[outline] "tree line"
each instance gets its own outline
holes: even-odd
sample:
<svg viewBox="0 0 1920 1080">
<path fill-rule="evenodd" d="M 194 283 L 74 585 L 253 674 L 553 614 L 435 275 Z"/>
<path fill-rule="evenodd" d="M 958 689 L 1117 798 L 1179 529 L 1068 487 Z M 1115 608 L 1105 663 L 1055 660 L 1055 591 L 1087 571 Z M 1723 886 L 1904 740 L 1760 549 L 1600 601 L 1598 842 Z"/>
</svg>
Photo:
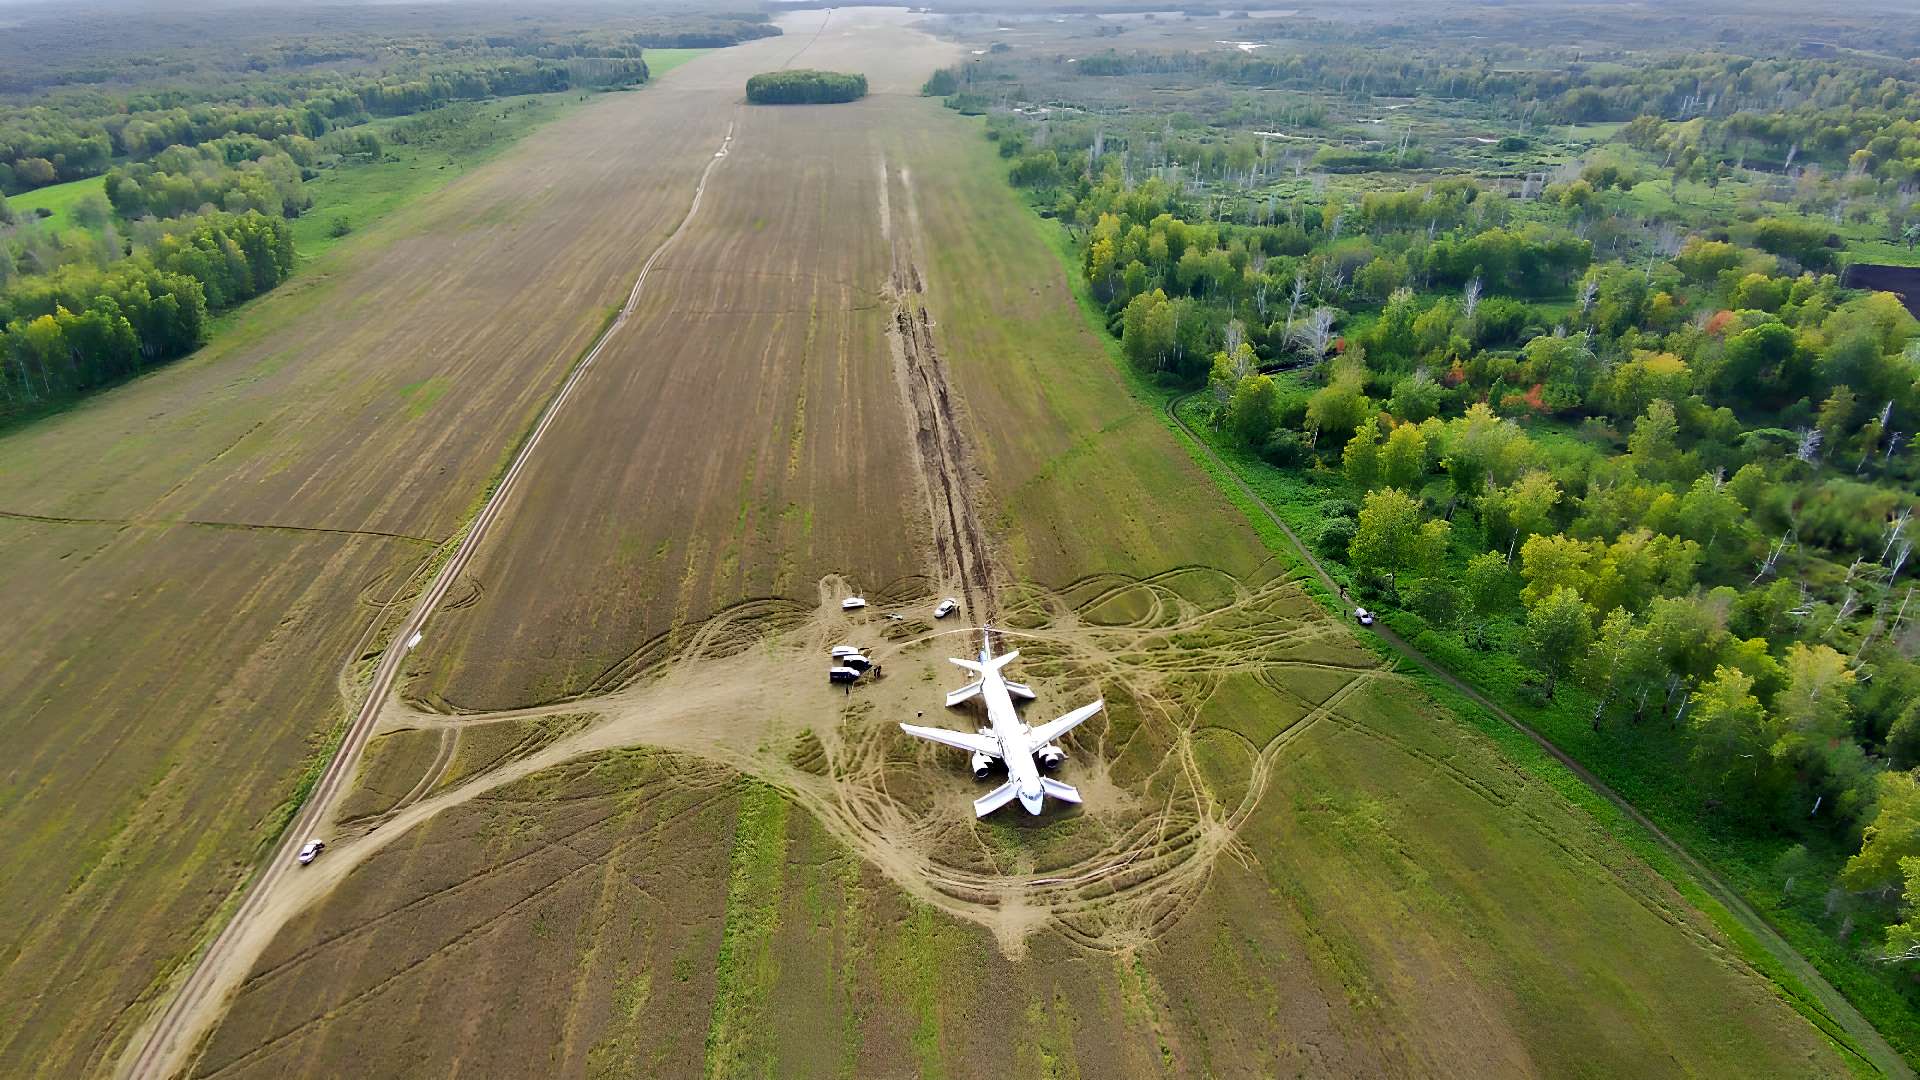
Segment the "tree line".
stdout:
<svg viewBox="0 0 1920 1080">
<path fill-rule="evenodd" d="M 99 388 L 191 352 L 205 341 L 207 316 L 272 289 L 293 271 L 295 247 L 286 220 L 250 210 L 239 214 L 217 213 L 170 223 L 177 228 L 159 237 L 152 247 L 103 269 L 83 264 L 66 265 L 53 272 L 20 278 L 0 293 L 0 415 L 15 414 Z"/>
<path fill-rule="evenodd" d="M 412 114 L 458 101 L 644 82 L 648 72 L 643 57 L 609 57 L 587 65 L 571 59 L 525 59 L 483 64 L 433 64 L 413 74 L 327 80 L 304 86 L 261 88 L 256 92 L 274 102 L 176 101 L 178 93 L 152 92 L 120 99 L 90 96 L 63 102 L 62 106 L 0 109 L 0 190 L 16 193 L 49 184 L 100 175 L 118 158 L 144 160 L 175 146 L 192 147 L 241 135 L 265 140 L 314 139 L 373 118 Z"/>
</svg>

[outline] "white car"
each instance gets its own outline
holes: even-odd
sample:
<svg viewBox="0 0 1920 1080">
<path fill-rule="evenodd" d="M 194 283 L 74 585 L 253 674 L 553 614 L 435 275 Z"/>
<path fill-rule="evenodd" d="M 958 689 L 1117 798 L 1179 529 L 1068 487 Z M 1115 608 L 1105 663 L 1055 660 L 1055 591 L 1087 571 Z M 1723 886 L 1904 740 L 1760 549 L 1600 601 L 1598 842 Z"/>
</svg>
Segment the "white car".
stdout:
<svg viewBox="0 0 1920 1080">
<path fill-rule="evenodd" d="M 842 604 L 843 610 L 855 610 L 863 608 L 868 604 L 863 597 L 853 596 L 843 599 Z"/>
<path fill-rule="evenodd" d="M 953 613 L 958 607 L 958 599 L 946 598 L 934 610 L 933 615 L 934 619 L 942 619 Z"/>
<path fill-rule="evenodd" d="M 1374 614 L 1363 607 L 1354 609 L 1354 616 L 1361 625 L 1371 627 L 1374 623 Z"/>
<path fill-rule="evenodd" d="M 324 842 L 317 839 L 309 840 L 300 850 L 297 857 L 300 864 L 305 865 L 312 863 L 324 850 L 326 846 Z"/>
</svg>

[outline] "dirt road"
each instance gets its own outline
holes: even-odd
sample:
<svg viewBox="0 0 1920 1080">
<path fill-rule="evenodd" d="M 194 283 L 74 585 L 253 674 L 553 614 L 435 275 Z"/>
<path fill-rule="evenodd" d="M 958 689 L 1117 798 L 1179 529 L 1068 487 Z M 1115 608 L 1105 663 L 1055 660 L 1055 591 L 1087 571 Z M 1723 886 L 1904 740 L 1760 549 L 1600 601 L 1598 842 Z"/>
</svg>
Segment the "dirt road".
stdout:
<svg viewBox="0 0 1920 1080">
<path fill-rule="evenodd" d="M 216 1019 L 220 1008 L 285 920 L 275 915 L 276 889 L 287 874 L 297 872 L 294 856 L 316 826 L 327 821 L 373 730 L 416 637 L 457 580 L 511 498 L 518 478 L 581 380 L 633 314 L 651 271 L 698 211 L 709 178 L 731 149 L 735 124 L 731 123 L 696 186 L 684 218 L 644 263 L 619 313 L 560 387 L 453 552 L 382 653 L 362 705 L 316 785 L 233 916 L 200 959 L 144 1040 L 134 1040 L 140 1052 L 124 1065 L 124 1076 L 164 1078 L 176 1074 Z"/>
<path fill-rule="evenodd" d="M 1696 880 L 1816 997 L 1810 1004 L 1822 1013 L 1830 1036 L 1844 1033 L 1855 1041 L 1848 1047 L 1885 1076 L 1912 1077 L 1915 1072 L 1836 988 L 1729 885 L 1600 779 L 1543 735 L 1489 699 L 1380 622 L 1371 631 L 1397 653 L 1440 680 L 1490 714 L 1524 734 L 1588 786 L 1636 822 L 1685 867 Z M 1178 405 L 1194 395 L 1188 394 L 1168 399 L 1166 413 L 1194 447 L 1198 448 L 1286 537 L 1297 556 L 1331 595 L 1337 595 L 1340 588 L 1290 526 L 1178 416 Z"/>
</svg>

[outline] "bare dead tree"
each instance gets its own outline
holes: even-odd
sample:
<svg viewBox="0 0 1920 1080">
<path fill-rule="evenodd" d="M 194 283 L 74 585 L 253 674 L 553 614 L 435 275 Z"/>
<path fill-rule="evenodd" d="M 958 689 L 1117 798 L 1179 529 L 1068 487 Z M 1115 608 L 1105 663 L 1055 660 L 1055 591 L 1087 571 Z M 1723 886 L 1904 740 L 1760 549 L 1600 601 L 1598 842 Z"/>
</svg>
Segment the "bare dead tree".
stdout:
<svg viewBox="0 0 1920 1080">
<path fill-rule="evenodd" d="M 1316 361 L 1325 357 L 1332 344 L 1332 329 L 1335 318 L 1333 309 L 1322 306 L 1315 309 L 1310 316 L 1289 332 L 1289 341 Z"/>
<path fill-rule="evenodd" d="M 1816 465 L 1823 435 L 1817 428 L 1801 428 L 1798 432 L 1798 442 L 1795 456 L 1800 461 Z"/>
<path fill-rule="evenodd" d="M 1792 534 L 1790 530 L 1783 534 L 1770 549 L 1766 557 L 1762 560 L 1759 570 L 1753 578 L 1751 583 L 1757 583 L 1763 578 L 1775 572 L 1780 559 L 1790 546 L 1789 538 Z"/>
<path fill-rule="evenodd" d="M 1290 337 L 1293 329 L 1294 319 L 1300 305 L 1308 294 L 1305 270 L 1297 270 L 1289 300 L 1289 308 L 1283 337 Z"/>
</svg>

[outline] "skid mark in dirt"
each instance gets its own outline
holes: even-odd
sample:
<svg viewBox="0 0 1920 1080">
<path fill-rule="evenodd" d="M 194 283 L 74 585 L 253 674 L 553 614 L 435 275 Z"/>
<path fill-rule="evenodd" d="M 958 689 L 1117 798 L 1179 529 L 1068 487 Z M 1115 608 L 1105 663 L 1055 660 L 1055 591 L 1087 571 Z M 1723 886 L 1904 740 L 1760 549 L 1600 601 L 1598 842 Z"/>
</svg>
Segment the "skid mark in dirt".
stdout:
<svg viewBox="0 0 1920 1080">
<path fill-rule="evenodd" d="M 434 713 L 395 698 L 382 714 L 382 729 L 481 729 L 493 724 L 590 713 L 593 719 L 530 752 L 412 799 L 349 839 L 299 883 L 311 903 L 358 863 L 436 814 L 529 776 L 623 747 L 660 746 L 769 782 L 816 817 L 837 839 L 919 899 L 991 929 L 1008 955 L 1023 955 L 1030 934 L 1049 931 L 1092 951 L 1137 948 L 1168 928 L 1198 900 L 1218 857 L 1243 858 L 1236 837 L 1295 738 L 1332 713 L 1365 680 L 1386 676 L 1344 631 L 1311 610 L 1285 576 L 1250 586 L 1201 567 L 1146 579 L 1090 580 L 1059 590 L 1013 589 L 1000 637 L 1023 652 L 1017 674 L 1042 696 L 1026 708 L 1035 723 L 1102 695 L 1109 709 L 1066 740 L 1070 756 L 1063 776 L 1086 794 L 1085 807 L 1053 806 L 1039 818 L 1005 812 L 977 822 L 969 804 L 980 791 L 962 754 L 910 739 L 897 729 L 901 719 L 969 728 L 982 720 L 969 709 L 942 710 L 943 694 L 966 678 L 945 659 L 976 650 L 979 630 L 893 621 L 883 607 L 847 614 L 836 603 L 844 584 L 831 576 L 821 582 L 817 607 L 749 601 L 702 623 L 602 693 L 534 708 L 473 714 Z M 1227 678 L 1241 678 L 1263 720 L 1245 725 L 1260 732 L 1226 782 L 1197 746 L 1216 692 Z M 823 678 L 831 645 L 864 646 L 879 674 L 846 693 Z M 1136 624 L 1094 623 L 1085 614 L 1110 608 L 1115 589 L 1144 597 Z M 916 610 L 933 601 L 902 590 L 895 602 Z"/>
<path fill-rule="evenodd" d="M 972 448 L 962 426 L 943 359 L 934 343 L 923 275 L 916 254 L 918 215 L 909 174 L 903 169 L 891 173 L 884 156 L 878 162 L 880 177 L 880 228 L 890 248 L 891 264 L 885 295 L 893 313 L 887 331 L 896 374 L 913 426 L 916 471 L 933 527 L 935 572 L 940 580 L 953 583 L 971 612 L 991 626 L 997 614 L 995 547 L 976 508 L 976 492 L 982 483 Z"/>
</svg>

